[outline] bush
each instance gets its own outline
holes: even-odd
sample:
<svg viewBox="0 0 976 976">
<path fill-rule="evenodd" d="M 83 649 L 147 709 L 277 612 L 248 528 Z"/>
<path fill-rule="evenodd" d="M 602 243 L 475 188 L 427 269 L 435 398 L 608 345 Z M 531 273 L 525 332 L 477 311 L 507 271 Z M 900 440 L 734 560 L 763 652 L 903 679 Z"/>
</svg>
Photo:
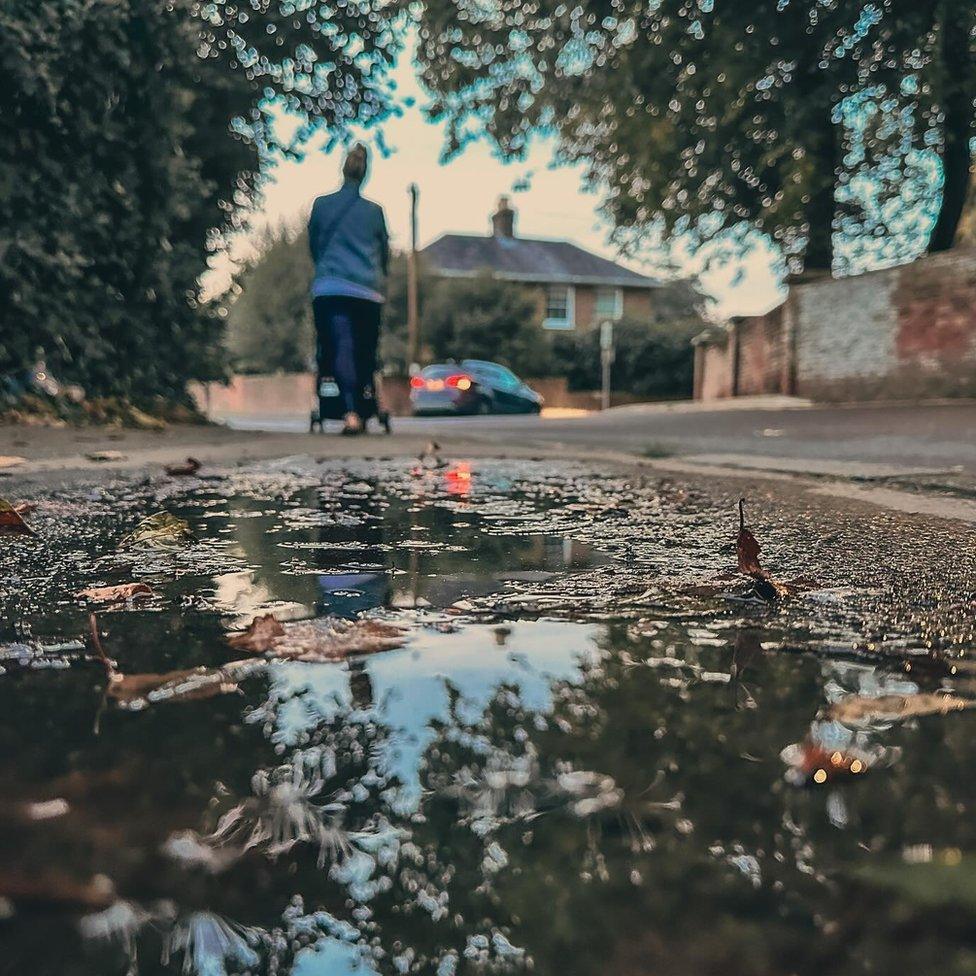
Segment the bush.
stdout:
<svg viewBox="0 0 976 976">
<path fill-rule="evenodd" d="M 693 349 L 690 340 L 702 327 L 701 322 L 653 324 L 631 319 L 623 319 L 614 325 L 615 360 L 611 369 L 611 383 L 613 390 L 652 399 L 670 399 L 691 397 L 693 383 Z M 570 336 L 559 336 L 554 339 L 553 364 L 558 374 L 566 376 L 571 390 L 592 390 L 601 387 L 601 365 L 599 328 Z"/>
</svg>

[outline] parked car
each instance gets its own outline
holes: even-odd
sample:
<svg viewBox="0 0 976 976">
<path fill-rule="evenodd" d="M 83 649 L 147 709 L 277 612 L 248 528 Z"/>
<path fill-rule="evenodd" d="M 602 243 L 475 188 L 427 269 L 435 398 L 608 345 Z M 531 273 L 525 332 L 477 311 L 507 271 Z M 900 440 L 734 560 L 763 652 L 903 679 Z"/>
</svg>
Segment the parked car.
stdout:
<svg viewBox="0 0 976 976">
<path fill-rule="evenodd" d="M 445 414 L 485 414 L 494 413 L 523 414 L 540 413 L 543 403 L 543 397 L 524 383 L 510 370 L 499 364 L 477 360 L 465 360 L 460 363 L 432 364 L 411 379 L 410 398 L 414 413 L 418 415 Z"/>
</svg>

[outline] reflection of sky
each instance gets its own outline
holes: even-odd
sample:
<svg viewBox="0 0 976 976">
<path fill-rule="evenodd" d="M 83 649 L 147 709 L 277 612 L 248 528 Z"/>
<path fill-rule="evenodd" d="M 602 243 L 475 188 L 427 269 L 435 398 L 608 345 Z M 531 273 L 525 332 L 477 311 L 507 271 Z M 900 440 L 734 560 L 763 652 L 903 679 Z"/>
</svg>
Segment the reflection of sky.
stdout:
<svg viewBox="0 0 976 976">
<path fill-rule="evenodd" d="M 368 716 L 389 731 L 388 742 L 376 760 L 379 773 L 396 775 L 403 785 L 393 805 L 402 814 L 415 810 L 420 800 L 420 761 L 433 736 L 430 726 L 433 720 L 444 722 L 450 720 L 448 682 L 459 693 L 458 714 L 464 722 L 476 722 L 501 685 L 513 686 L 525 708 L 543 713 L 551 709 L 551 681 L 577 679 L 581 663 L 595 661 L 599 655 L 595 640 L 599 627 L 562 621 L 536 621 L 510 624 L 504 646 L 499 646 L 493 625 L 471 625 L 454 634 L 422 629 L 406 649 L 372 656 L 365 661 L 376 705 Z M 276 665 L 272 670 L 273 694 L 285 703 L 277 712 L 277 738 L 295 744 L 308 725 L 310 712 L 327 721 L 353 708 L 347 669 L 328 665 L 292 663 Z M 306 688 L 300 699 L 290 697 Z"/>
<path fill-rule="evenodd" d="M 289 976 L 375 976 L 376 971 L 364 957 L 361 948 L 329 937 L 320 940 L 314 948 L 306 949 L 299 954 Z"/>
</svg>

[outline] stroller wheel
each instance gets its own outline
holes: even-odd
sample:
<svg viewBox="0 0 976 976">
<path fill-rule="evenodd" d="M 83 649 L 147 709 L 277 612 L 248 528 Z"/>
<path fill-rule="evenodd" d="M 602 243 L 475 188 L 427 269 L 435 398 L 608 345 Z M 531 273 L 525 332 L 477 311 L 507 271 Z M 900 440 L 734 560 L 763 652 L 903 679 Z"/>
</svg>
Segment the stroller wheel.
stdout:
<svg viewBox="0 0 976 976">
<path fill-rule="evenodd" d="M 314 433 L 317 425 L 321 433 L 322 429 L 322 423 L 317 410 L 313 410 L 310 412 L 309 427 L 309 433 Z"/>
</svg>

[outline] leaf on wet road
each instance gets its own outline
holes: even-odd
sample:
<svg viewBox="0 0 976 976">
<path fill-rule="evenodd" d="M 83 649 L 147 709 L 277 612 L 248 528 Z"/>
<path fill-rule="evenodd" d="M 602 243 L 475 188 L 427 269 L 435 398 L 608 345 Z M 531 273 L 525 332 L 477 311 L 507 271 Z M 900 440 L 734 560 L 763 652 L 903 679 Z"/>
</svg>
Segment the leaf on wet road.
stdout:
<svg viewBox="0 0 976 976">
<path fill-rule="evenodd" d="M 117 585 L 87 588 L 78 592 L 76 596 L 92 602 L 118 602 L 151 597 L 154 592 L 148 584 L 142 583 L 127 583 Z"/>
<path fill-rule="evenodd" d="M 26 458 L 19 456 L 6 456 L 0 455 L 0 469 L 20 466 L 26 462 Z"/>
<path fill-rule="evenodd" d="M 101 643 L 96 614 L 90 613 L 89 618 L 91 639 L 96 653 L 105 666 L 108 680 L 105 695 L 125 709 L 138 710 L 156 702 L 201 700 L 239 691 L 239 682 L 262 668 L 263 663 L 250 660 L 229 662 L 218 668 L 199 667 L 159 673 L 124 674 L 118 670 L 116 664 L 106 653 Z"/>
<path fill-rule="evenodd" d="M 976 707 L 976 700 L 961 698 L 950 694 L 920 693 L 911 695 L 890 695 L 875 697 L 850 695 L 833 704 L 828 711 L 828 717 L 841 723 L 858 724 L 877 719 L 895 721 L 931 715 L 943 715 Z"/>
<path fill-rule="evenodd" d="M 800 743 L 791 745 L 782 751 L 781 758 L 790 768 L 788 777 L 795 785 L 810 784 L 821 785 L 841 779 L 857 776 L 867 771 L 874 763 L 874 759 L 866 754 L 828 749 L 808 739 Z"/>
<path fill-rule="evenodd" d="M 116 901 L 115 888 L 111 880 L 103 875 L 97 875 L 85 881 L 53 870 L 31 873 L 0 870 L 0 898 L 8 900 L 16 905 L 28 905 L 77 909 L 105 909 Z"/>
<path fill-rule="evenodd" d="M 355 654 L 366 655 L 402 647 L 407 641 L 407 630 L 385 622 L 372 620 L 350 620 L 332 617 L 282 624 L 269 614 L 255 619 L 244 633 L 231 636 L 228 641 L 233 647 L 285 659 L 308 662 L 336 662 Z"/>
<path fill-rule="evenodd" d="M 193 457 L 187 457 L 184 462 L 170 464 L 165 466 L 165 471 L 167 475 L 175 477 L 186 477 L 195 475 L 199 470 L 201 466 L 201 462 Z"/>
<path fill-rule="evenodd" d="M 285 632 L 282 626 L 271 613 L 255 617 L 245 631 L 231 635 L 228 639 L 228 644 L 234 648 L 248 651 L 254 653 L 263 653 L 272 649 L 274 641 L 283 636 Z"/>
<path fill-rule="evenodd" d="M 0 534 L 23 535 L 35 535 L 34 531 L 30 528 L 24 520 L 22 511 L 18 511 L 19 506 L 15 506 L 3 498 L 0 498 Z"/>
<path fill-rule="evenodd" d="M 194 537 L 188 522 L 166 511 L 161 511 L 142 520 L 135 529 L 121 540 L 120 547 L 126 547 L 144 545 L 162 547 L 173 547 L 193 541 Z"/>
<path fill-rule="evenodd" d="M 753 578 L 756 595 L 768 602 L 775 602 L 783 599 L 790 595 L 789 588 L 773 579 L 769 575 L 761 566 L 759 559 L 761 548 L 754 535 L 745 524 L 744 509 L 745 498 L 739 498 L 739 531 L 737 541 L 737 557 L 738 571 Z"/>
</svg>

